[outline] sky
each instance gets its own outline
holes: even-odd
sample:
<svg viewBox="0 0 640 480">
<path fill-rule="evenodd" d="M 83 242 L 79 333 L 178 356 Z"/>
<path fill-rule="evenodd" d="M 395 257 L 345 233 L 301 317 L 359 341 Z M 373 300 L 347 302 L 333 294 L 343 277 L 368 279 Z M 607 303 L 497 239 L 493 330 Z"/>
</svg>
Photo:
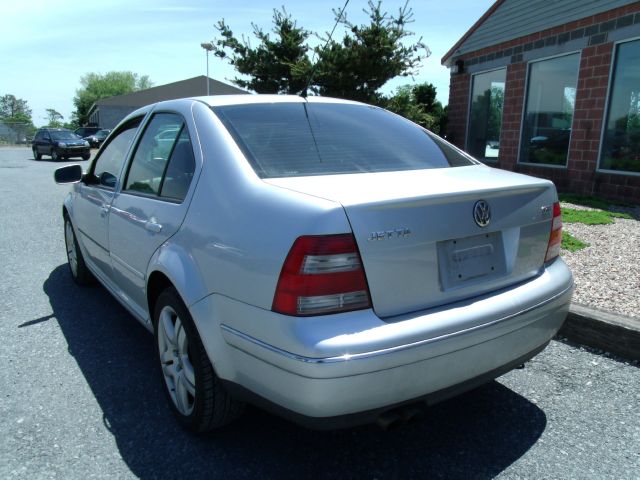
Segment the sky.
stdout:
<svg viewBox="0 0 640 480">
<path fill-rule="evenodd" d="M 301 27 L 322 34 L 332 29 L 335 20 L 332 10 L 342 8 L 343 0 L 324 1 L 280 0 L 239 0 L 234 2 L 227 0 L 115 0 L 101 1 L 53 0 L 2 0 L 0 21 L 0 95 L 11 94 L 28 102 L 35 126 L 46 125 L 46 109 L 54 108 L 68 121 L 74 108 L 73 98 L 83 75 L 92 72 L 131 71 L 140 75 L 148 75 L 155 86 L 206 74 L 206 53 L 199 44 L 216 39 L 218 32 L 213 26 L 223 18 L 237 36 L 244 35 L 252 39 L 252 23 L 270 31 L 273 9 L 283 5 Z M 392 93 L 399 85 L 428 82 L 436 86 L 439 100 L 445 105 L 448 101 L 449 71 L 439 63 L 442 57 L 491 5 L 494 0 L 410 0 L 414 21 L 407 29 L 415 33 L 408 41 L 422 40 L 432 52 L 413 77 L 395 78 L 382 88 L 383 93 Z M 209 73 L 212 78 L 230 83 L 237 73 L 225 61 L 209 55 Z M 358 24 L 366 22 L 367 0 L 350 0 L 346 10 L 348 20 Z M 394 15 L 406 0 L 383 0 L 383 9 Z M 344 32 L 337 29 L 333 39 L 340 39 Z"/>
</svg>

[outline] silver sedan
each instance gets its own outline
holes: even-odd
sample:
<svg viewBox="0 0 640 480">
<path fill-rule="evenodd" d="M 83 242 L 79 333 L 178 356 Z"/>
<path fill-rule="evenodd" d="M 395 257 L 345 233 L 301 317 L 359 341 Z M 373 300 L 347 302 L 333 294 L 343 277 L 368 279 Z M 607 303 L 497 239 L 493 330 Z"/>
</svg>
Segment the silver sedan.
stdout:
<svg viewBox="0 0 640 480">
<path fill-rule="evenodd" d="M 248 401 L 309 426 L 328 428 L 378 420 L 386 425 L 407 417 L 421 407 L 475 387 L 518 366 L 542 350 L 563 324 L 574 288 L 571 273 L 559 256 L 562 224 L 556 190 L 549 181 L 487 167 L 430 132 L 386 110 L 358 103 L 317 97 L 243 95 L 184 99 L 149 105 L 129 115 L 111 134 L 86 173 L 77 165 L 58 169 L 56 181 L 73 184 L 62 209 L 70 272 L 81 286 L 97 279 L 155 336 L 162 381 L 171 408 L 183 426 L 198 433 L 228 424 Z"/>
</svg>

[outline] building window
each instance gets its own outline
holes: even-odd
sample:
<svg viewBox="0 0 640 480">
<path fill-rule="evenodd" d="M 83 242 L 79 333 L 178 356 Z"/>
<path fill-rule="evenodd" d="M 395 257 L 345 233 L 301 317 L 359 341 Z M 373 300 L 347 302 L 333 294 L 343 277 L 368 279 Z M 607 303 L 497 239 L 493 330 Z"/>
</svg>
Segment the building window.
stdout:
<svg viewBox="0 0 640 480">
<path fill-rule="evenodd" d="M 609 105 L 606 120 L 600 164 L 601 169 L 640 173 L 640 40 L 619 44 L 616 53 L 615 67 L 609 100 Z"/>
<path fill-rule="evenodd" d="M 522 137 L 519 162 L 530 163 L 545 165 L 566 166 L 575 103 L 577 82 L 579 66 L 579 55 L 578 53 L 532 63 L 529 67 L 528 88 L 525 115 L 523 121 Z"/>
<path fill-rule="evenodd" d="M 506 69 L 500 69 L 489 72 L 477 74 L 473 76 L 472 92 L 466 150 L 476 158 L 485 161 L 497 161 L 499 152 L 499 143 L 502 119 L 506 73 Z"/>
</svg>

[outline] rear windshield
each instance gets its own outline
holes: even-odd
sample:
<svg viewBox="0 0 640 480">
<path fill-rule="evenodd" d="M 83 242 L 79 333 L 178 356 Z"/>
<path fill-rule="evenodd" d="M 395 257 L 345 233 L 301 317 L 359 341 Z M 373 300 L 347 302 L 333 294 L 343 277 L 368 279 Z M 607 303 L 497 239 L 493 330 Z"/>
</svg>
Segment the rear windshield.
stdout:
<svg viewBox="0 0 640 480">
<path fill-rule="evenodd" d="M 476 163 L 470 158 L 465 156 L 434 135 L 406 120 L 380 108 L 363 105 L 316 103 L 296 103 L 254 104 L 213 107 L 214 111 L 224 124 L 259 176 L 265 178 L 398 171 L 467 166 Z"/>
</svg>

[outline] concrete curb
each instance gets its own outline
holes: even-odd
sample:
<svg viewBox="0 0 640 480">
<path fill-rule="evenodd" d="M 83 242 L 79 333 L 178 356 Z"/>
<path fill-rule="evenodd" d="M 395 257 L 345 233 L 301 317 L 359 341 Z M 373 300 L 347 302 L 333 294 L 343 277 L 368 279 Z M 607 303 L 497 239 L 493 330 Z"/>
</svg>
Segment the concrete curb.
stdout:
<svg viewBox="0 0 640 480">
<path fill-rule="evenodd" d="M 600 349 L 630 360 L 640 360 L 640 319 L 636 319 L 622 315 L 595 309 L 583 305 L 572 303 L 566 320 L 558 335 L 563 336 L 575 343 Z"/>
</svg>

